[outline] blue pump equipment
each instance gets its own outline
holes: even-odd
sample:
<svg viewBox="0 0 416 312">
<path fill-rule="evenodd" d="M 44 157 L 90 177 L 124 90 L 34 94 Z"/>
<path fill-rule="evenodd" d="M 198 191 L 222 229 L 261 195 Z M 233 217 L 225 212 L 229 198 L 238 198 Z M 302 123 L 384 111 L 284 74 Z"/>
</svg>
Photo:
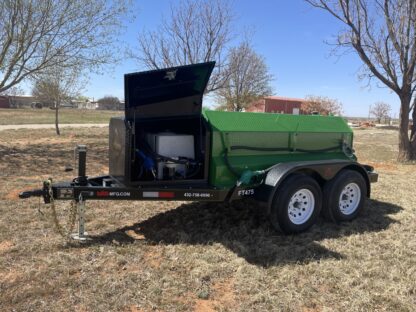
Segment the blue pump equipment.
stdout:
<svg viewBox="0 0 416 312">
<path fill-rule="evenodd" d="M 142 159 L 143 163 L 141 168 L 143 168 L 147 171 L 150 171 L 155 179 L 156 177 L 156 173 L 155 164 L 154 160 L 150 157 L 148 156 L 140 150 L 136 148 L 136 152 L 138 156 Z"/>
</svg>

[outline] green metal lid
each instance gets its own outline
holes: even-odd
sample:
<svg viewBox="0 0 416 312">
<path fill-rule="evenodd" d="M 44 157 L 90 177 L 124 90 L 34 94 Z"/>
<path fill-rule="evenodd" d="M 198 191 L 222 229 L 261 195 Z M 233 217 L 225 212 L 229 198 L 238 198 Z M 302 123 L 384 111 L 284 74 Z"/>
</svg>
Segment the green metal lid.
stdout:
<svg viewBox="0 0 416 312">
<path fill-rule="evenodd" d="M 233 112 L 204 110 L 203 113 L 205 117 L 210 123 L 214 130 L 226 132 L 314 132 L 351 133 L 352 131 L 345 120 L 341 117 L 331 116 L 305 115 L 294 115 L 263 113 Z"/>
<path fill-rule="evenodd" d="M 135 118 L 139 119 L 159 117 L 186 116 L 200 116 L 202 107 L 202 100 L 205 89 L 212 71 L 216 62 L 207 62 L 201 63 L 142 72 L 126 74 L 124 77 L 125 85 L 125 114 L 128 119 Z"/>
</svg>

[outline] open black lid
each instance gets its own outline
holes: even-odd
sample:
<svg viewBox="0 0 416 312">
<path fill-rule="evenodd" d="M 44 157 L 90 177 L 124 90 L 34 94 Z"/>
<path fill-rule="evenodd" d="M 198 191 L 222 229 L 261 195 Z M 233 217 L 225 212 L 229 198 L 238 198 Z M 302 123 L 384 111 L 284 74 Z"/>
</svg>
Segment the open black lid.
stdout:
<svg viewBox="0 0 416 312">
<path fill-rule="evenodd" d="M 135 118 L 139 119 L 157 117 L 180 116 L 188 116 L 201 114 L 202 108 L 202 97 L 210 76 L 216 62 L 208 62 L 157 70 L 127 74 L 125 76 L 125 110 L 126 118 L 130 119 Z"/>
</svg>

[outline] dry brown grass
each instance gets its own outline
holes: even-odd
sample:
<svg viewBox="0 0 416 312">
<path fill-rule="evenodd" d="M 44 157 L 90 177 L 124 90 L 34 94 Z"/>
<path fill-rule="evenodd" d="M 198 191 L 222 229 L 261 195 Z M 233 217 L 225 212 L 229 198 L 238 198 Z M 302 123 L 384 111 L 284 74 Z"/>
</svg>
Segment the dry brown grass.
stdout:
<svg viewBox="0 0 416 312">
<path fill-rule="evenodd" d="M 62 172 L 64 165 L 72 161 L 72 148 L 77 143 L 85 143 L 89 146 L 88 173 L 96 175 L 107 171 L 107 129 L 65 130 L 61 138 L 57 139 L 51 130 L 23 130 L 2 132 L 0 138 L 0 201 L 0 310 L 11 311 L 234 311 L 266 310 L 283 311 L 414 311 L 416 304 L 416 212 L 414 187 L 416 183 L 416 165 L 399 165 L 394 162 L 397 135 L 395 131 L 365 130 L 356 132 L 356 150 L 361 161 L 372 163 L 380 173 L 380 181 L 374 185 L 372 198 L 361 216 L 353 222 L 337 225 L 320 221 L 309 232 L 295 236 L 284 236 L 271 228 L 263 211 L 255 202 L 236 203 L 232 205 L 164 202 L 87 202 L 87 229 L 94 238 L 87 245 L 64 244 L 46 219 L 48 210 L 43 207 L 44 217 L 37 212 L 38 199 L 17 201 L 17 192 L 23 189 L 38 186 L 42 178 L 50 176 L 68 179 L 73 175 Z"/>
<path fill-rule="evenodd" d="M 0 125 L 10 125 L 33 124 L 55 124 L 55 111 L 49 108 L 39 109 L 34 109 L 26 108 L 24 109 L 0 109 Z M 59 120 L 61 124 L 86 123 L 108 123 L 111 117 L 118 115 L 118 116 L 123 115 L 121 111 L 74 109 L 61 108 L 59 112 Z"/>
</svg>

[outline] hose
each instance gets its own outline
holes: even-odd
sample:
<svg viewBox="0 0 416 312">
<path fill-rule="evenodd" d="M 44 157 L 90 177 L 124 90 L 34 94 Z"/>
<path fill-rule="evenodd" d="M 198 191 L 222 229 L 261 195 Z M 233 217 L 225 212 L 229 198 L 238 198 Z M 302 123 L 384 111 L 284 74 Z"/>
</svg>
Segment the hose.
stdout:
<svg viewBox="0 0 416 312">
<path fill-rule="evenodd" d="M 290 152 L 313 153 L 319 153 L 332 151 L 340 149 L 340 146 L 335 146 L 322 149 L 314 149 L 316 150 L 293 148 L 271 147 L 272 148 L 264 147 L 256 147 L 240 145 L 234 145 L 229 148 L 231 150 L 249 150 L 254 151 L 277 152 Z M 239 171 L 233 167 L 230 162 L 228 156 L 228 149 L 224 149 L 224 161 L 228 169 L 231 173 L 237 177 L 241 177 L 241 173 L 237 172 Z M 271 166 L 265 169 L 257 171 L 258 174 L 263 174 L 273 169 L 276 165 Z"/>
<path fill-rule="evenodd" d="M 192 178 L 197 175 L 200 171 L 201 165 L 199 162 L 195 167 L 197 168 L 191 173 L 186 175 L 186 179 L 188 179 Z"/>
<path fill-rule="evenodd" d="M 146 147 L 146 151 L 150 153 L 154 158 L 159 159 L 166 161 L 168 161 L 179 164 L 188 164 L 189 162 L 190 161 L 186 158 L 187 159 L 176 159 L 169 157 L 161 155 L 153 151 L 150 147 L 147 142 L 143 141 L 146 144 L 144 144 Z"/>
<path fill-rule="evenodd" d="M 162 160 L 163 161 L 178 164 L 184 165 L 188 167 L 190 165 L 195 168 L 193 172 L 186 176 L 187 179 L 191 178 L 197 175 L 200 171 L 201 164 L 194 161 L 194 160 L 183 157 L 178 157 L 178 159 L 173 158 L 166 156 L 161 155 L 153 151 L 150 147 L 147 142 L 143 142 L 144 147 L 149 155 L 150 156 L 146 156 L 141 150 L 136 149 L 136 153 L 138 153 L 143 160 L 143 164 L 140 167 L 140 171 L 138 177 L 139 180 L 143 173 L 143 167 L 147 169 L 147 170 L 151 170 L 155 178 L 155 162 Z M 151 163 L 153 164 L 149 164 L 149 160 Z"/>
<path fill-rule="evenodd" d="M 312 150 L 295 148 L 297 149 L 291 148 L 271 148 L 253 147 L 247 146 L 238 145 L 234 146 L 231 146 L 230 149 L 233 150 L 242 150 L 263 151 L 268 151 L 273 152 L 271 151 L 280 152 L 285 151 L 290 152 L 294 152 L 313 153 L 318 153 L 331 151 L 336 150 L 340 148 L 340 146 L 335 146 L 323 149 Z"/>
<path fill-rule="evenodd" d="M 143 166 L 143 165 L 138 166 L 140 167 L 138 177 L 137 175 L 137 180 L 140 180 L 142 176 L 144 171 Z"/>
<path fill-rule="evenodd" d="M 234 174 L 236 177 L 240 177 L 240 173 L 233 167 L 232 166 L 229 161 L 228 156 L 228 151 L 226 148 L 224 151 L 224 161 L 226 165 L 230 172 Z"/>
<path fill-rule="evenodd" d="M 254 147 L 238 145 L 239 146 L 232 146 L 231 145 L 230 150 L 245 150 L 262 151 L 290 151 L 290 149 L 288 148 L 268 148 Z"/>
</svg>

